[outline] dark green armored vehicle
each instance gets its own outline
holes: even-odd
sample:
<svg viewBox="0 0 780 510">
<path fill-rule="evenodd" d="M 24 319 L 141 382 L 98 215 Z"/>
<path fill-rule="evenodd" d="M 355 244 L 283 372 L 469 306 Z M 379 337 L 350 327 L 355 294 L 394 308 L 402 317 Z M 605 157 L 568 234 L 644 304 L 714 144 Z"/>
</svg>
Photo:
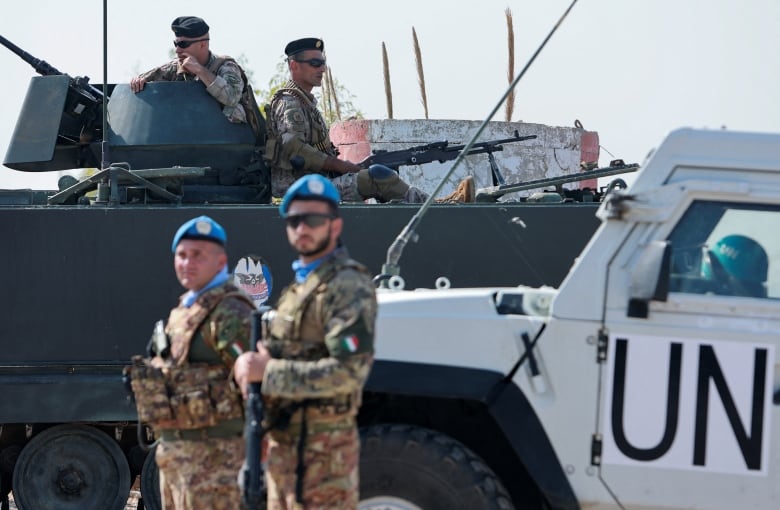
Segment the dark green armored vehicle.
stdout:
<svg viewBox="0 0 780 510">
<path fill-rule="evenodd" d="M 122 382 L 122 368 L 134 354 L 143 353 L 155 321 L 165 316 L 181 292 L 172 268 L 170 241 L 180 223 L 205 213 L 227 228 L 231 269 L 239 258 L 251 253 L 265 258 L 277 282 L 275 294 L 289 278 L 292 257 L 276 206 L 265 203 L 262 169 L 253 164 L 256 142 L 249 126 L 228 123 L 217 104 L 198 83 L 150 83 L 142 93 L 133 94 L 126 83 L 104 88 L 64 75 L 38 61 L 32 64 L 44 75 L 33 78 L 3 165 L 26 172 L 45 172 L 76 168 L 100 169 L 85 179 L 62 178 L 58 190 L 0 190 L 0 353 L 0 491 L 6 505 L 10 489 L 18 506 L 30 510 L 123 509 L 133 480 L 140 474 L 146 508 L 159 508 L 154 464 L 139 445 L 135 409 Z M 432 287 L 438 276 L 445 276 L 456 286 L 558 285 L 598 224 L 594 215 L 597 203 L 552 203 L 502 202 L 431 206 L 416 229 L 420 241 L 406 245 L 400 265 L 407 288 Z M 354 204 L 341 208 L 347 227 L 343 241 L 357 259 L 379 274 L 391 243 L 418 210 L 415 206 L 399 204 Z M 389 391 L 369 384 L 367 389 L 375 393 Z M 362 424 L 370 423 L 371 417 L 361 416 Z"/>
</svg>

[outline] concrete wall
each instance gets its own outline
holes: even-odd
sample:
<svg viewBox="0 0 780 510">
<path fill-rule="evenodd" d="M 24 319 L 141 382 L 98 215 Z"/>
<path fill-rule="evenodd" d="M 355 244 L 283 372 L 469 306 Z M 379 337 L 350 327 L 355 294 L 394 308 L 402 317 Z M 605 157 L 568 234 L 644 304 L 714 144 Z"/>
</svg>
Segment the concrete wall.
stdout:
<svg viewBox="0 0 780 510">
<path fill-rule="evenodd" d="M 502 152 L 494 152 L 499 169 L 508 184 L 580 172 L 580 161 L 598 161 L 599 151 L 598 133 L 581 129 L 516 122 L 490 122 L 477 142 L 513 137 L 516 129 L 520 136 L 537 135 L 536 139 L 506 144 Z M 447 120 L 351 120 L 334 124 L 330 131 L 331 140 L 339 149 L 342 158 L 358 163 L 377 149 L 392 151 L 433 142 L 446 140 L 452 145 L 465 145 L 481 125 L 481 121 Z M 477 188 L 493 186 L 487 153 L 467 156 L 442 189 L 440 196 L 452 192 L 459 181 L 467 175 L 474 176 Z M 403 179 L 429 193 L 433 191 L 440 180 L 453 165 L 452 161 L 443 164 L 433 162 L 426 165 L 406 166 L 399 168 Z M 596 188 L 595 179 L 565 185 L 570 188 L 583 187 Z M 505 199 L 511 200 L 534 191 L 506 195 Z"/>
</svg>

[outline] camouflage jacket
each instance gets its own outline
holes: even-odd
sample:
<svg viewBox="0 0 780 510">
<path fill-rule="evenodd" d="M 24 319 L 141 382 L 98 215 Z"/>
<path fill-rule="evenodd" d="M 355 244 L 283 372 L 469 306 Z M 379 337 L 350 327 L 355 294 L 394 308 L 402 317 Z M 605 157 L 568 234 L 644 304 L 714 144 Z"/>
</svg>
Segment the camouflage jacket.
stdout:
<svg viewBox="0 0 780 510">
<path fill-rule="evenodd" d="M 188 363 L 207 363 L 212 364 L 223 363 L 230 369 L 236 357 L 242 352 L 248 350 L 251 321 L 251 313 L 253 306 L 250 299 L 232 283 L 226 283 L 204 292 L 190 307 L 179 306 L 170 312 L 165 331 L 171 341 L 171 357 L 175 365 L 182 365 Z"/>
<path fill-rule="evenodd" d="M 326 158 L 338 154 L 329 137 L 329 132 L 325 120 L 317 108 L 316 99 L 313 95 L 304 91 L 294 81 L 288 81 L 283 87 L 276 91 L 269 104 L 265 106 L 267 134 L 265 156 L 266 161 L 271 169 L 272 181 L 272 195 L 280 198 L 295 180 L 308 173 L 323 173 L 322 168 Z M 304 165 L 300 168 L 294 168 L 289 161 L 296 156 L 301 157 Z"/>
<path fill-rule="evenodd" d="M 327 402 L 340 399 L 349 408 L 347 414 L 354 418 L 360 403 L 360 396 L 373 362 L 375 323 L 377 308 L 375 290 L 370 275 L 364 267 L 348 257 L 346 249 L 339 248 L 300 284 L 294 283 L 283 291 L 271 324 L 267 344 L 273 358 L 267 364 L 261 388 L 270 412 L 286 403 L 308 400 Z M 316 410 L 306 415 L 317 420 Z"/>
<path fill-rule="evenodd" d="M 264 139 L 266 133 L 258 131 L 264 128 L 254 96 L 254 92 L 249 83 L 243 70 L 235 60 L 227 56 L 218 56 L 211 53 L 205 67 L 217 76 L 214 82 L 206 87 L 207 92 L 223 106 L 223 112 L 230 121 L 236 123 L 248 122 L 257 136 Z M 143 73 L 139 77 L 147 82 L 160 81 L 198 81 L 197 76 L 187 72 L 180 72 L 180 63 L 175 59 L 167 63 Z"/>
</svg>

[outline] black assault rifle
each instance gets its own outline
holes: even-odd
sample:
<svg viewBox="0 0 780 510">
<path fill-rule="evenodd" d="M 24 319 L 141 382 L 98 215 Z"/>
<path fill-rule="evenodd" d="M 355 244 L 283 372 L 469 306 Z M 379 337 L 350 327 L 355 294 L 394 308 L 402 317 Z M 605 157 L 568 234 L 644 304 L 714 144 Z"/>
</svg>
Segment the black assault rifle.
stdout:
<svg viewBox="0 0 780 510">
<path fill-rule="evenodd" d="M 459 156 L 465 145 L 450 146 L 448 141 L 440 141 L 396 151 L 377 150 L 357 164 L 362 168 L 366 168 L 374 164 L 380 164 L 396 170 L 401 166 L 426 164 L 434 161 L 443 162 L 453 160 Z M 494 152 L 503 150 L 503 144 L 523 141 L 537 138 L 537 135 L 521 136 L 515 129 L 514 137 L 477 143 L 473 144 L 467 155 L 487 153 L 491 168 L 494 186 L 506 184 L 499 170 L 493 155 Z"/>
<path fill-rule="evenodd" d="M 259 510 L 264 507 L 264 475 L 262 463 L 262 439 L 265 431 L 262 424 L 264 413 L 260 383 L 250 383 L 245 408 L 245 420 L 244 437 L 246 444 L 246 457 L 239 476 L 239 481 L 242 491 L 242 502 L 244 510 Z M 252 351 L 257 351 L 257 341 L 262 337 L 264 314 L 271 309 L 267 306 L 262 306 L 252 312 L 250 342 Z"/>
</svg>

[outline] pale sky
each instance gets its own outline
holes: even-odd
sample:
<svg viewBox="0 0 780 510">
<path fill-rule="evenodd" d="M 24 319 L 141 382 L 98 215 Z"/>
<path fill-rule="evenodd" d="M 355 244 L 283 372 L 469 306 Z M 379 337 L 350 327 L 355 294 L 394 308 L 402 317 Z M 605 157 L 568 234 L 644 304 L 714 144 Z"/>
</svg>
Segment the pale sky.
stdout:
<svg viewBox="0 0 780 510">
<path fill-rule="evenodd" d="M 670 130 L 682 127 L 780 132 L 780 77 L 777 54 L 780 50 L 780 0 L 580 0 L 516 88 L 514 121 L 571 127 L 578 118 L 587 130 L 598 131 L 602 148 L 600 164 L 606 165 L 613 156 L 639 164 Z M 327 58 L 334 77 L 355 96 L 353 101 L 369 120 L 387 117 L 383 80 L 381 43 L 387 44 L 395 119 L 424 118 L 414 61 L 412 27 L 416 30 L 422 52 L 430 119 L 484 120 L 508 86 L 506 8 L 513 10 L 516 72 L 521 70 L 572 0 L 481 1 L 397 0 L 388 3 L 359 0 L 299 0 L 282 4 L 254 1 L 219 2 L 196 0 L 181 3 L 162 0 L 108 1 L 108 83 L 125 83 L 135 74 L 167 61 L 172 44 L 171 20 L 181 15 L 200 15 L 211 27 L 211 48 L 216 53 L 247 57 L 256 88 L 265 89 L 283 55 L 284 44 L 299 37 L 318 36 L 325 40 Z M 89 76 L 93 85 L 103 83 L 103 0 L 28 0 L 4 3 L 0 34 L 36 57 L 73 76 Z M 4 158 L 33 69 L 8 50 L 0 46 L 0 67 L 5 72 L 0 84 L 0 157 Z M 58 175 L 25 173 L 1 167 L 0 188 L 55 188 Z M 493 120 L 505 120 L 503 106 Z"/>
</svg>

